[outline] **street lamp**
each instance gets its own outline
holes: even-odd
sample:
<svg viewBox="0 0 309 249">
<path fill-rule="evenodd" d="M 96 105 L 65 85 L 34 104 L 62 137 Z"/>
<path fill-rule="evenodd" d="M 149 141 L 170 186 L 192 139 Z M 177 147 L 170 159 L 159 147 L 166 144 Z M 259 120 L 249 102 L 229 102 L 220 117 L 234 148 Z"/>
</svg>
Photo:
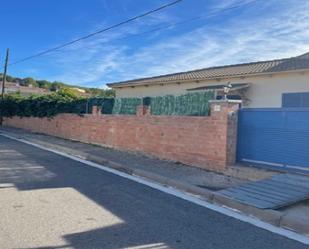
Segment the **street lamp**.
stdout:
<svg viewBox="0 0 309 249">
<path fill-rule="evenodd" d="M 227 98 L 227 94 L 228 94 L 232 87 L 232 85 L 229 81 L 223 88 L 224 96 L 224 100 L 225 100 L 229 99 Z"/>
</svg>

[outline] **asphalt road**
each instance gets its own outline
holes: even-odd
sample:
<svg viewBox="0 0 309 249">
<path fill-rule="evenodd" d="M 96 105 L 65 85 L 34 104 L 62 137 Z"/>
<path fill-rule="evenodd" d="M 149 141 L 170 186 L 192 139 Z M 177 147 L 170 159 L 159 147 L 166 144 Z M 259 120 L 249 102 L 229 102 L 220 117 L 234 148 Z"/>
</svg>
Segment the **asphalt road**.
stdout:
<svg viewBox="0 0 309 249">
<path fill-rule="evenodd" d="M 134 248 L 161 249 L 165 248 L 206 249 L 287 249 L 309 249 L 306 245 L 280 236 L 227 216 L 218 213 L 121 177 L 103 171 L 40 149 L 15 141 L 0 136 L 0 249 L 23 248 L 38 248 L 81 248 L 85 249 L 100 248 L 112 249 L 125 248 Z"/>
</svg>

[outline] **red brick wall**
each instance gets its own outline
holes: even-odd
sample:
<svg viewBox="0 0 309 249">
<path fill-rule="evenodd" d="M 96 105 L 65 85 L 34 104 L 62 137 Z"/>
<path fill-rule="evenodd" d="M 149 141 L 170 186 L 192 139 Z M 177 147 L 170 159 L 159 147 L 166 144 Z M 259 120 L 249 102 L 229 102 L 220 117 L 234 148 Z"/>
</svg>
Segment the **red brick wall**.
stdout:
<svg viewBox="0 0 309 249">
<path fill-rule="evenodd" d="M 20 118 L 16 117 L 4 120 L 4 124 L 7 126 L 26 129 L 31 131 L 89 143 L 98 144 L 110 147 L 126 150 L 143 152 L 160 158 L 173 160 L 207 169 L 222 171 L 230 164 L 234 163 L 236 150 L 237 112 L 237 104 L 224 102 L 211 104 L 211 115 L 207 117 L 171 116 L 153 116 L 144 108 L 139 108 L 137 116 L 125 115 L 97 115 L 99 114 L 79 116 L 72 114 L 62 114 L 50 119 L 48 118 Z"/>
</svg>

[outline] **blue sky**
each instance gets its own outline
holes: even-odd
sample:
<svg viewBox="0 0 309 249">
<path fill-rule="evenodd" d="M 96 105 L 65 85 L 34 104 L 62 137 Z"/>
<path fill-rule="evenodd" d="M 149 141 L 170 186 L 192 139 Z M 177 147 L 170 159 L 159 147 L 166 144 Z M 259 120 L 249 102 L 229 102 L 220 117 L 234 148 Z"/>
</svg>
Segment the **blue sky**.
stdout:
<svg viewBox="0 0 309 249">
<path fill-rule="evenodd" d="M 303 0 L 192 0 L 184 0 L 179 4 L 129 24 L 47 55 L 10 67 L 8 74 L 21 77 L 30 76 L 37 79 L 57 80 L 76 85 L 96 87 L 104 87 L 105 83 L 214 66 L 294 56 L 309 51 L 309 0 Z M 58 45 L 108 26 L 172 1 L 164 0 L 56 0 L 11 0 L 2 2 L 0 20 L 3 25 L 0 43 L 0 58 L 2 63 L 7 46 L 11 49 L 11 62 Z M 176 24 L 194 17 L 202 17 L 194 21 Z M 159 27 L 168 27 L 158 31 L 141 34 Z M 228 9 L 236 5 L 241 7 Z"/>
</svg>

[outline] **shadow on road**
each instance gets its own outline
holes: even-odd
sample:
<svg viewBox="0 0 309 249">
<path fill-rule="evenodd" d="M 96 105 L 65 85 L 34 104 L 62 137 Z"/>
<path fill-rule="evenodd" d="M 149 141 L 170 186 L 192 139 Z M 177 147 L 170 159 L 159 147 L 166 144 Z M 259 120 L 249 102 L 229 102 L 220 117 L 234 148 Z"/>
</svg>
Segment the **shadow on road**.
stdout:
<svg viewBox="0 0 309 249">
<path fill-rule="evenodd" d="M 104 248 L 112 249 L 125 248 L 146 248 L 150 249 L 177 248 L 204 248 L 252 248 L 306 248 L 297 243 L 274 235 L 268 232 L 250 225 L 170 196 L 145 186 L 54 154 L 14 141 L 0 137 L 0 183 L 7 188 L 11 183 L 20 191 L 25 191 L 43 189 L 72 188 L 121 219 L 122 223 L 106 226 L 102 223 L 102 228 L 71 234 L 67 234 L 63 236 L 68 245 L 44 247 L 39 249 L 73 248 L 77 249 Z"/>
</svg>

